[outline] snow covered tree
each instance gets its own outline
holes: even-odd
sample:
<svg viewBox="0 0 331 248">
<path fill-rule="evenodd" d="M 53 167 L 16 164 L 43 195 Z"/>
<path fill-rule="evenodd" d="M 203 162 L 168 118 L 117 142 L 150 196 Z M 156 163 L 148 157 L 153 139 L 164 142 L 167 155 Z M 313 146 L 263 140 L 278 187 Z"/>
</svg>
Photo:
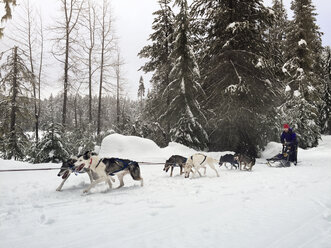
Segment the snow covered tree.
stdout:
<svg viewBox="0 0 331 248">
<path fill-rule="evenodd" d="M 321 129 L 322 133 L 327 134 L 331 134 L 331 50 L 329 46 L 328 46 L 323 49 L 322 56 L 322 66 L 324 78 L 323 82 L 322 93 L 321 91 L 322 99 L 322 103 L 319 109 L 320 117 L 320 121 Z"/>
<path fill-rule="evenodd" d="M 31 86 L 35 79 L 33 75 L 29 70 L 25 64 L 24 56 L 24 52 L 15 46 L 13 49 L 8 50 L 9 54 L 7 57 L 7 61 L 0 66 L 0 83 L 1 91 L 3 91 L 3 100 L 1 103 L 7 111 L 7 118 L 1 127 L 3 136 L 2 139 L 3 157 L 7 159 L 15 158 L 14 159 L 22 160 L 25 155 L 25 147 L 27 144 L 28 140 L 24 133 L 22 126 L 24 123 L 24 119 L 30 117 L 28 107 Z"/>
<path fill-rule="evenodd" d="M 45 132 L 43 137 L 39 143 L 37 148 L 38 152 L 33 162 L 37 163 L 41 163 L 52 162 L 56 163 L 64 161 L 70 157 L 69 147 L 67 146 L 68 142 L 66 138 L 64 133 L 64 129 L 62 125 L 57 123 L 50 123 L 44 127 Z"/>
<path fill-rule="evenodd" d="M 286 33 L 285 31 L 288 25 L 287 14 L 283 4 L 283 0 L 273 0 L 272 12 L 273 16 L 272 24 L 268 30 L 266 37 L 269 45 L 269 55 L 268 66 L 272 71 L 274 77 L 280 81 L 284 81 L 284 75 L 281 69 L 285 62 L 285 49 Z"/>
<path fill-rule="evenodd" d="M 153 90 L 152 91 L 153 96 L 148 98 L 146 103 L 145 110 L 146 113 L 143 118 L 147 121 L 155 122 L 165 111 L 170 103 L 170 97 L 168 94 L 162 95 L 162 93 L 166 87 L 170 84 L 170 80 L 169 76 L 173 63 L 170 55 L 173 50 L 174 14 L 170 6 L 171 0 L 158 0 L 161 9 L 152 14 L 155 16 L 152 27 L 154 31 L 148 39 L 153 43 L 144 47 L 139 53 L 139 57 L 149 59 L 149 60 L 141 69 L 145 72 L 154 72 L 151 81 Z M 167 119 L 164 119 L 160 124 L 166 131 L 167 134 L 170 130 L 170 126 Z"/>
<path fill-rule="evenodd" d="M 143 105 L 143 98 L 145 94 L 145 89 L 143 77 L 141 75 L 139 82 L 138 95 L 138 99 L 140 102 L 140 108 L 142 111 Z"/>
<path fill-rule="evenodd" d="M 186 0 L 175 0 L 175 4 L 179 6 L 180 10 L 175 19 L 175 24 L 176 28 L 175 33 L 175 37 L 174 49 L 171 55 L 175 63 L 169 75 L 171 82 L 164 90 L 163 95 L 168 94 L 171 101 L 165 113 L 159 119 L 167 119 L 171 126 L 170 135 L 172 141 L 178 142 L 196 149 L 207 149 L 208 137 L 202 123 L 206 122 L 206 119 L 197 100 L 197 96 L 203 92 L 202 88 L 199 81 L 200 79 L 199 69 L 192 49 L 190 25 L 190 19 L 187 2 Z"/>
<path fill-rule="evenodd" d="M 94 150 L 96 143 L 97 138 L 94 132 L 93 133 L 93 128 L 91 124 L 88 124 L 86 128 L 85 127 L 81 127 L 76 129 L 72 132 L 68 133 L 66 136 L 68 146 L 67 149 L 70 154 L 72 154 L 77 155 L 89 150 Z"/>
<path fill-rule="evenodd" d="M 278 100 L 279 90 L 266 64 L 269 53 L 268 45 L 265 39 L 265 33 L 272 20 L 272 14 L 269 9 L 264 7 L 261 0 L 237 1 L 222 0 L 218 1 L 196 0 L 193 4 L 192 9 L 195 18 L 200 18 L 204 22 L 208 23 L 203 34 L 205 50 L 201 64 L 203 82 L 202 86 L 206 93 L 207 97 L 202 103 L 209 113 L 208 129 L 211 149 L 220 150 L 228 149 L 246 153 L 256 156 L 259 148 L 266 144 L 269 138 L 269 130 L 274 130 L 276 125 L 274 120 L 276 101 Z"/>
<path fill-rule="evenodd" d="M 294 13 L 294 19 L 290 22 L 287 30 L 286 53 L 286 62 L 283 67 L 283 71 L 286 76 L 286 86 L 287 98 L 282 107 L 283 111 L 283 122 L 288 122 L 295 127 L 299 138 L 299 145 L 304 148 L 318 145 L 318 140 L 320 137 L 320 130 L 318 108 L 321 102 L 319 91 L 322 85 L 322 71 L 320 65 L 321 53 L 322 49 L 321 42 L 321 34 L 317 25 L 313 6 L 311 0 L 293 0 L 291 7 Z"/>
</svg>

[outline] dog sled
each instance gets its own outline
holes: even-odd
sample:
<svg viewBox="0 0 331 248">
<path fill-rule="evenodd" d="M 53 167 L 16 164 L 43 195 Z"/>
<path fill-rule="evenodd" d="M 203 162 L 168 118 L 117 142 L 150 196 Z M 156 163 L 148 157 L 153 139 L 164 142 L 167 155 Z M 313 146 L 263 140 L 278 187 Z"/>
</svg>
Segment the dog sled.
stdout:
<svg viewBox="0 0 331 248">
<path fill-rule="evenodd" d="M 293 162 L 296 167 L 297 163 L 297 146 L 291 143 L 286 143 L 283 145 L 282 152 L 278 154 L 271 158 L 267 159 L 267 165 L 271 167 L 289 167 L 291 166 L 291 162 Z"/>
</svg>

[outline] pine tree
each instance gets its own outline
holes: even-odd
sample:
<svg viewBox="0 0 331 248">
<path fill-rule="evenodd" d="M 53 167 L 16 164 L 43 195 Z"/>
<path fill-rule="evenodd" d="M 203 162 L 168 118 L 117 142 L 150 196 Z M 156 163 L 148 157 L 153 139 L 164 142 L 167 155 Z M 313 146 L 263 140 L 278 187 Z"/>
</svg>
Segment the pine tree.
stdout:
<svg viewBox="0 0 331 248">
<path fill-rule="evenodd" d="M 64 161 L 70 157 L 69 149 L 67 145 L 68 141 L 65 136 L 64 129 L 62 125 L 57 123 L 50 123 L 44 127 L 45 132 L 43 137 L 38 145 L 38 152 L 34 161 L 34 162 L 38 163 L 42 163 L 51 162 L 56 163 Z"/>
<path fill-rule="evenodd" d="M 246 153 L 256 156 L 258 148 L 264 146 L 269 139 L 269 130 L 275 130 L 274 116 L 276 103 L 279 94 L 279 90 L 266 64 L 269 53 L 268 45 L 265 40 L 265 32 L 271 23 L 272 17 L 270 10 L 264 7 L 261 0 L 238 1 L 230 0 L 211 1 L 205 0 L 195 0 L 192 9 L 194 16 L 209 24 L 207 25 L 203 34 L 205 51 L 201 62 L 202 68 L 203 88 L 208 96 L 202 104 L 210 114 L 208 128 L 211 149 L 220 150 L 228 149 Z"/>
<path fill-rule="evenodd" d="M 171 55 L 175 63 L 173 68 L 170 73 L 171 82 L 163 93 L 163 95 L 168 94 L 171 100 L 167 110 L 160 118 L 163 119 L 167 119 L 171 126 L 170 135 L 172 141 L 178 142 L 196 149 L 207 149 L 208 136 L 202 125 L 202 121 L 206 121 L 204 114 L 202 112 L 197 100 L 197 96 L 199 92 L 203 92 L 199 80 L 200 78 L 199 69 L 193 52 L 191 40 L 190 19 L 187 2 L 186 0 L 175 0 L 175 4 L 181 8 L 175 20 L 175 24 L 176 28 L 175 33 L 175 37 L 174 49 Z"/>
<path fill-rule="evenodd" d="M 145 94 L 145 88 L 143 78 L 141 75 L 139 82 L 138 95 L 138 99 L 140 102 L 140 108 L 142 111 L 143 107 L 143 98 Z"/>
<path fill-rule="evenodd" d="M 269 68 L 271 68 L 275 78 L 280 81 L 284 81 L 284 74 L 281 70 L 285 62 L 285 49 L 286 33 L 285 31 L 288 25 L 287 14 L 283 4 L 283 0 L 273 0 L 273 5 L 271 10 L 273 15 L 273 19 L 272 24 L 268 30 L 267 37 L 267 41 L 269 44 L 269 56 L 270 60 L 268 60 L 269 64 Z"/>
<path fill-rule="evenodd" d="M 299 144 L 302 148 L 317 146 L 320 135 L 318 108 L 321 102 L 319 94 L 323 79 L 321 78 L 322 72 L 320 67 L 321 49 L 321 34 L 317 25 L 313 6 L 311 0 L 293 0 L 291 7 L 294 13 L 294 18 L 290 23 L 287 31 L 286 52 L 286 62 L 282 68 L 287 77 L 286 80 L 287 85 L 286 88 L 286 102 L 282 105 L 283 113 L 283 118 L 284 122 L 289 122 L 295 128 L 299 138 Z"/>
<path fill-rule="evenodd" d="M 143 48 L 138 55 L 142 58 L 150 59 L 141 69 L 145 72 L 154 72 L 151 81 L 153 90 L 152 91 L 153 96 L 147 99 L 146 107 L 144 112 L 149 114 L 144 114 L 143 119 L 147 121 L 153 122 L 158 119 L 165 111 L 170 103 L 170 97 L 168 94 L 162 95 L 162 93 L 166 87 L 170 84 L 169 74 L 173 65 L 173 62 L 170 56 L 173 50 L 174 14 L 170 6 L 171 0 L 158 0 L 161 9 L 152 14 L 155 16 L 152 27 L 154 31 L 148 39 L 153 43 L 144 47 Z M 169 134 L 170 126 L 167 119 L 165 119 L 160 124 L 166 131 Z"/>
<path fill-rule="evenodd" d="M 329 46 L 328 46 L 323 49 L 322 58 L 322 66 L 324 79 L 323 82 L 322 93 L 321 91 L 322 99 L 322 103 L 319 109 L 320 117 L 320 121 L 321 129 L 322 133 L 327 134 L 331 134 L 331 50 Z"/>
<path fill-rule="evenodd" d="M 28 140 L 24 133 L 23 126 L 25 118 L 29 118 L 29 111 L 27 107 L 29 100 L 29 91 L 33 82 L 34 77 L 25 64 L 24 59 L 24 52 L 17 47 L 14 48 L 9 50 L 11 54 L 7 56 L 7 61 L 1 65 L 0 70 L 3 74 L 1 77 L 0 86 L 4 93 L 4 99 L 2 103 L 5 107 L 7 109 L 8 119 L 1 128 L 3 135 L 2 140 L 3 156 L 5 159 L 9 159 L 13 158 L 21 161 L 25 155 L 25 149 L 28 143 Z"/>
</svg>

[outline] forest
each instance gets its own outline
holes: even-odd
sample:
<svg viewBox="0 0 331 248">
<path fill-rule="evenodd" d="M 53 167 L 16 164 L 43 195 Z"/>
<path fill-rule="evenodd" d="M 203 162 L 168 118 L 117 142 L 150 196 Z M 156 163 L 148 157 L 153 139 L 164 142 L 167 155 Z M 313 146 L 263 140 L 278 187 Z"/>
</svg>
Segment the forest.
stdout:
<svg viewBox="0 0 331 248">
<path fill-rule="evenodd" d="M 28 1 L 24 1 L 24 13 L 19 20 L 12 19 L 17 25 L 13 27 L 15 36 L 10 38 L 16 45 L 0 52 L 0 157 L 7 159 L 23 160 L 35 163 L 48 162 L 59 162 L 86 150 L 95 149 L 106 135 L 113 133 L 138 136 L 151 139 L 163 148 L 170 142 L 176 142 L 201 151 L 234 151 L 257 157 L 269 141 L 278 141 L 284 123 L 288 123 L 296 133 L 301 148 L 316 147 L 322 134 L 331 134 L 331 48 L 322 44 L 323 35 L 316 23 L 316 10 L 312 0 L 292 0 L 291 7 L 294 16 L 289 18 L 282 0 L 274 0 L 271 7 L 265 6 L 263 0 L 194 0 L 189 4 L 187 0 L 158 0 L 159 9 L 153 13 L 152 33 L 146 39 L 146 43 L 137 56 L 148 61 L 139 69 L 142 73 L 152 73 L 151 87 L 147 89 L 142 75 L 138 83 L 137 98 L 131 99 L 125 93 L 123 61 L 115 32 L 110 0 L 97 1 L 87 0 L 59 0 L 61 4 L 61 18 L 55 21 L 46 37 L 42 19 Z M 47 77 L 44 73 L 45 45 L 52 46 L 51 54 L 62 68 L 59 83 L 62 88 L 61 93 L 42 99 L 41 94 L 47 83 Z M 3 0 L 7 10 L 1 20 L 11 19 L 11 12 L 17 3 L 12 0 Z M 6 36 L 6 27 L 0 29 L 0 37 Z"/>
</svg>

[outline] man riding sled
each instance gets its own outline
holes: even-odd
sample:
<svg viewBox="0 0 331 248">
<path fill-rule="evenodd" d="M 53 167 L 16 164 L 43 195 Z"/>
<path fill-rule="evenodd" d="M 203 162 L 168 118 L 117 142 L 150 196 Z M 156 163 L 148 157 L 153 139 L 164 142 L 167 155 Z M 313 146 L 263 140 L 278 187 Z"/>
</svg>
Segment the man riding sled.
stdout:
<svg viewBox="0 0 331 248">
<path fill-rule="evenodd" d="M 284 124 L 284 130 L 282 134 L 281 135 L 281 142 L 283 145 L 283 152 L 284 150 L 284 149 L 289 148 L 290 150 L 289 157 L 290 155 L 289 160 L 290 162 L 294 162 L 294 165 L 298 164 L 297 163 L 297 149 L 298 143 L 296 135 L 294 131 L 290 128 L 288 124 Z"/>
</svg>

